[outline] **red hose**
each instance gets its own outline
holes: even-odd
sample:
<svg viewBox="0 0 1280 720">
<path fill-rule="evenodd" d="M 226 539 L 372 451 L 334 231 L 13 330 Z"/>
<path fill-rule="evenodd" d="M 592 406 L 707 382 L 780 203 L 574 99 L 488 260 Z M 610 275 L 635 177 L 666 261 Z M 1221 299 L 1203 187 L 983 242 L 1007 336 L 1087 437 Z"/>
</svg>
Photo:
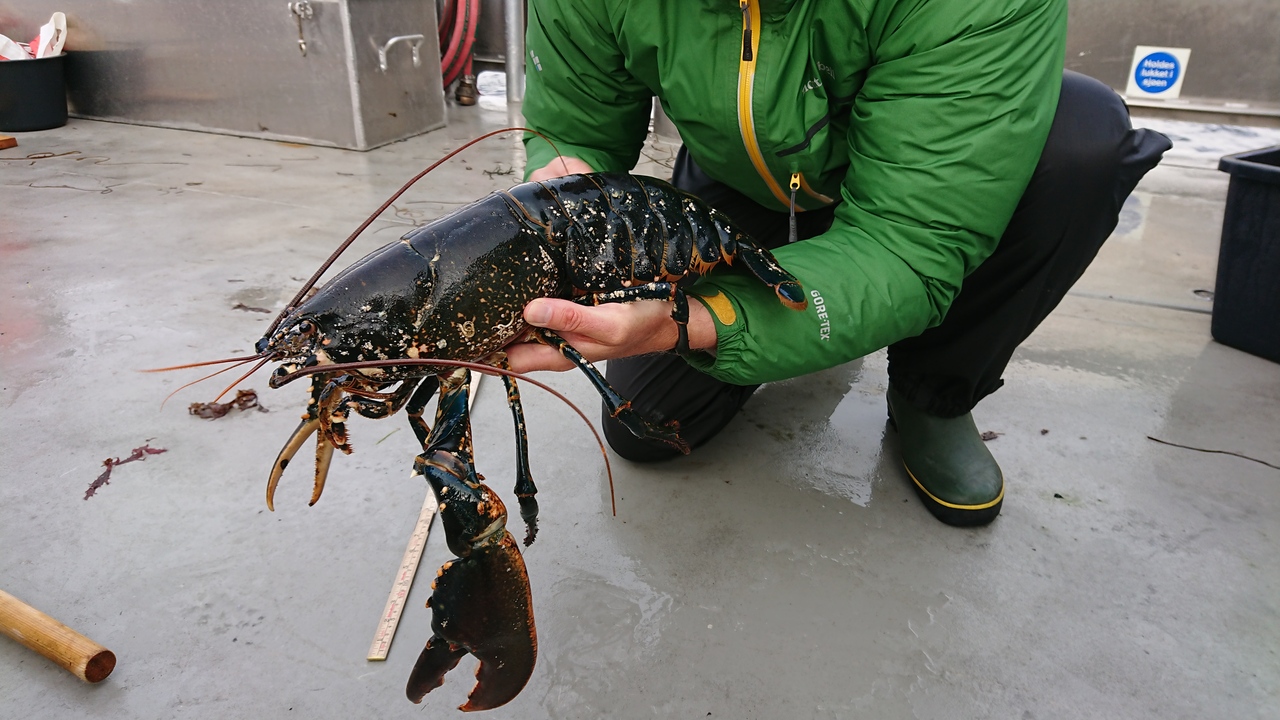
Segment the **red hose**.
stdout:
<svg viewBox="0 0 1280 720">
<path fill-rule="evenodd" d="M 480 0 L 470 0 L 468 11 L 468 21 L 464 35 L 462 48 L 450 71 L 449 81 L 452 82 L 467 71 L 471 65 L 473 50 L 477 32 L 478 18 L 480 10 Z"/>
<path fill-rule="evenodd" d="M 448 42 L 449 34 L 449 28 L 452 24 L 456 7 L 455 7 L 457 0 L 445 0 L 441 10 L 441 16 L 438 21 L 438 31 L 439 47 L 444 48 Z"/>
<path fill-rule="evenodd" d="M 448 45 L 442 57 L 442 73 L 444 86 L 448 87 L 464 72 L 470 69 L 480 10 L 480 0 L 453 0 L 450 14 L 453 19 L 454 31 L 450 34 Z M 457 7 L 466 1 L 465 7 Z"/>
<path fill-rule="evenodd" d="M 480 0 L 468 0 L 463 12 L 465 21 L 462 25 L 462 44 L 458 52 L 449 66 L 445 76 L 446 84 L 452 84 L 465 70 L 470 61 L 476 35 L 480 10 Z"/>
<path fill-rule="evenodd" d="M 457 7 L 463 0 L 451 0 L 454 7 L 451 14 L 453 27 L 448 37 L 448 43 L 442 54 L 442 73 L 447 79 L 448 73 L 447 68 L 455 62 L 460 47 L 463 28 L 465 21 L 465 13 Z M 445 85 L 449 84 L 446 80 Z"/>
</svg>

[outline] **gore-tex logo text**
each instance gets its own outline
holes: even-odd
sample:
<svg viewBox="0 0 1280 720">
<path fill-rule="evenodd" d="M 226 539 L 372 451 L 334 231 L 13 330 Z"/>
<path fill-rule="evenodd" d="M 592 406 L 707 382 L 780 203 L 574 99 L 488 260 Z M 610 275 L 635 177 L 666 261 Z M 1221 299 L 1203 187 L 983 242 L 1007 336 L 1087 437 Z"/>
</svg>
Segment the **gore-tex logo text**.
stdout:
<svg viewBox="0 0 1280 720">
<path fill-rule="evenodd" d="M 810 294 L 814 301 L 813 305 L 820 323 L 820 339 L 824 341 L 829 341 L 831 328 L 828 314 L 826 310 L 824 301 L 818 290 L 812 290 Z"/>
</svg>

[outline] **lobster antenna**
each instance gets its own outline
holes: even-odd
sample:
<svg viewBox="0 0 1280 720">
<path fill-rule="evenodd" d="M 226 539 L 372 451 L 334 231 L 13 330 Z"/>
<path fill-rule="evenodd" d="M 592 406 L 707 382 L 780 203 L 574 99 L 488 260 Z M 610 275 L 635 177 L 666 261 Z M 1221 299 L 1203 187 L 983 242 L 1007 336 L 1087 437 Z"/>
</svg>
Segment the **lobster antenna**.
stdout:
<svg viewBox="0 0 1280 720">
<path fill-rule="evenodd" d="M 267 356 L 247 372 L 228 386 L 211 401 L 215 403 L 241 382 L 256 372 L 272 359 Z"/>
<path fill-rule="evenodd" d="M 187 383 L 174 390 L 161 401 L 161 410 L 169 399 L 181 391 L 189 387 L 241 366 L 256 359 L 263 358 L 263 354 L 241 358 L 218 361 L 212 361 L 176 366 L 169 368 L 163 368 L 142 370 L 139 372 L 160 372 L 202 366 L 235 360 L 235 363 L 227 367 Z"/>
<path fill-rule="evenodd" d="M 487 374 L 507 376 L 529 383 L 551 394 L 569 406 L 583 421 L 591 431 L 596 440 L 605 463 L 609 486 L 612 513 L 616 518 L 616 501 L 611 466 L 604 443 L 595 427 L 582 410 L 560 392 L 549 386 L 527 375 L 508 369 L 471 361 L 420 358 L 415 359 L 396 359 L 374 360 L 350 363 L 317 365 L 302 369 L 281 377 L 278 381 L 281 385 L 304 376 L 320 373 L 345 372 L 351 370 L 386 367 L 421 366 L 461 367 Z"/>
<path fill-rule="evenodd" d="M 542 133 L 527 127 L 515 126 L 491 131 L 471 140 L 447 154 L 412 178 L 393 194 L 350 234 L 346 239 L 321 265 L 275 319 L 264 335 L 273 334 L 283 320 L 297 305 L 345 250 L 350 246 L 365 229 L 405 192 L 434 169 L 470 147 L 486 139 L 506 132 L 521 131 L 532 133 L 544 139 L 551 145 L 563 163 L 563 156 L 553 141 Z"/>
<path fill-rule="evenodd" d="M 143 369 L 137 371 L 139 372 L 154 373 L 163 372 L 228 363 L 242 363 L 265 357 L 265 354 L 255 354 L 255 355 L 214 360 L 191 363 L 159 368 Z"/>
</svg>

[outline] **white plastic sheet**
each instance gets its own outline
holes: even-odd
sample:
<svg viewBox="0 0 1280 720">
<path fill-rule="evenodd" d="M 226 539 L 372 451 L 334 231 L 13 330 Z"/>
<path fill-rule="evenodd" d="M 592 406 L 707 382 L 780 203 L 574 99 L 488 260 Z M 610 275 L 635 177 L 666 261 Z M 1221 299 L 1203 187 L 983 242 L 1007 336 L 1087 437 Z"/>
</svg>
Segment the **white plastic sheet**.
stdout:
<svg viewBox="0 0 1280 720">
<path fill-rule="evenodd" d="M 38 35 L 28 44 L 20 43 L 0 34 L 0 58 L 7 61 L 56 57 L 62 53 L 67 33 L 65 13 L 55 12 L 47 23 L 41 27 Z"/>
</svg>

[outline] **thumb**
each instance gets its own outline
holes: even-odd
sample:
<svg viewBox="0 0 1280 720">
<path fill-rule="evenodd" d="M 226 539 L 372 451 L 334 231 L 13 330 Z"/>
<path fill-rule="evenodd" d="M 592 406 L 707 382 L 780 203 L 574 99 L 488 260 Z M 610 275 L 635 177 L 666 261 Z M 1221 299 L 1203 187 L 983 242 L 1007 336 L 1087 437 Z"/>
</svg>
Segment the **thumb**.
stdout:
<svg viewBox="0 0 1280 720">
<path fill-rule="evenodd" d="M 531 301 L 526 306 L 524 313 L 525 320 L 531 325 L 558 331 L 573 331 L 580 323 L 578 316 L 579 306 L 571 301 L 547 298 L 539 298 Z"/>
</svg>

